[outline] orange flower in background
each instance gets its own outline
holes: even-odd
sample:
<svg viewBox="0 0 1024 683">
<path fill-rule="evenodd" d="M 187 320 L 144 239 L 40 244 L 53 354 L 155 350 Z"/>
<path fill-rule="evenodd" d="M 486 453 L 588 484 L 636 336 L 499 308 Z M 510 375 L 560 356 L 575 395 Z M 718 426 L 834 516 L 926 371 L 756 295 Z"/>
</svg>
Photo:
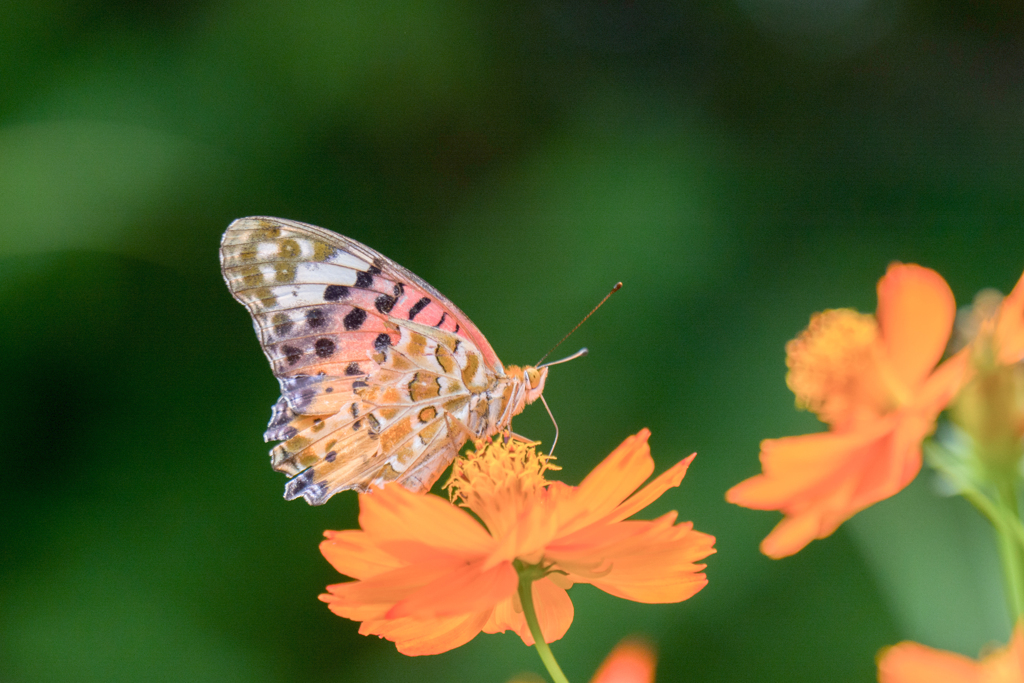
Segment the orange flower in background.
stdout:
<svg viewBox="0 0 1024 683">
<path fill-rule="evenodd" d="M 955 316 L 955 301 L 949 286 L 937 272 L 917 265 L 893 263 L 878 283 L 878 308 L 874 316 L 847 309 L 830 310 L 814 315 L 806 331 L 787 345 L 788 386 L 796 393 L 797 406 L 815 412 L 830 428 L 829 432 L 765 440 L 761 444 L 762 473 L 738 484 L 725 493 L 727 501 L 752 509 L 779 510 L 786 516 L 761 543 L 761 552 L 776 559 L 794 554 L 815 539 L 825 538 L 855 513 L 902 490 L 917 474 L 921 465 L 921 442 L 933 429 L 936 418 L 962 384 L 968 355 L 962 352 L 936 368 L 949 339 Z"/>
<path fill-rule="evenodd" d="M 989 289 L 979 292 L 966 315 L 958 317 L 957 332 L 969 345 L 970 363 L 969 372 L 970 379 L 961 390 L 953 407 L 952 418 L 972 439 L 974 455 L 985 465 L 991 475 L 1016 479 L 1024 437 L 1024 356 L 1024 275 L 1009 295 L 1004 298 L 998 291 Z"/>
<path fill-rule="evenodd" d="M 642 640 L 632 637 L 620 642 L 609 654 L 601 664 L 590 683 L 654 683 L 655 677 L 656 655 L 652 647 Z M 544 679 L 534 674 L 521 674 L 509 680 L 509 683 L 544 683 Z"/>
<path fill-rule="evenodd" d="M 653 683 L 655 679 L 656 656 L 651 646 L 642 641 L 634 639 L 626 639 L 618 644 L 603 662 L 591 680 L 591 683 Z"/>
<path fill-rule="evenodd" d="M 906 641 L 883 650 L 880 654 L 878 664 L 878 683 L 1024 683 L 1024 622 L 1018 624 L 1007 647 L 993 651 L 979 661 L 973 660 L 960 654 L 931 648 L 914 642 Z"/>
<path fill-rule="evenodd" d="M 339 572 L 357 580 L 328 586 L 321 598 L 337 615 L 362 622 L 359 633 L 379 635 L 395 642 L 400 652 L 410 655 L 436 654 L 463 645 L 480 632 L 495 633 L 513 629 L 528 646 L 533 643 L 518 597 L 519 576 L 515 566 L 539 567 L 546 574 L 531 585 L 541 631 L 548 643 L 563 637 L 572 621 L 573 607 L 566 590 L 575 583 L 589 583 L 613 595 L 640 602 L 655 603 L 681 602 L 695 594 L 708 583 L 699 561 L 713 553 L 714 537 L 693 530 L 691 522 L 677 524 L 675 511 L 650 521 L 626 520 L 681 482 L 694 455 L 680 462 L 637 491 L 655 469 L 648 445 L 648 430 L 624 440 L 578 487 L 546 481 L 543 474 L 553 466 L 529 444 L 492 442 L 456 462 L 449 485 L 453 498 L 461 507 L 434 495 L 417 495 L 395 486 L 360 495 L 360 530 L 326 532 L 320 551 Z"/>
<path fill-rule="evenodd" d="M 1024 360 L 1024 275 L 1022 275 L 1009 295 L 1003 300 L 994 323 L 994 336 L 997 349 L 997 357 L 999 362 L 1006 365 L 1010 365 Z"/>
</svg>

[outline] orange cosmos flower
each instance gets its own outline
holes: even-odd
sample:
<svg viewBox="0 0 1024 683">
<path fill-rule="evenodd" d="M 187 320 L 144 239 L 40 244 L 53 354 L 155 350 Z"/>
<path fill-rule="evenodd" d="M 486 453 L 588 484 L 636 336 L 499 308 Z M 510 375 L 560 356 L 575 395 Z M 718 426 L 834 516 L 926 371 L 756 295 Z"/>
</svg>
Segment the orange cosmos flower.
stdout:
<svg viewBox="0 0 1024 683">
<path fill-rule="evenodd" d="M 1003 300 L 998 312 L 994 325 L 994 335 L 998 353 L 997 357 L 999 362 L 1005 365 L 1010 365 L 1024 360 L 1024 275 L 1022 275 L 1009 295 Z"/>
<path fill-rule="evenodd" d="M 952 408 L 952 419 L 972 437 L 974 456 L 989 469 L 989 475 L 1016 480 L 1024 431 L 1024 355 L 1024 275 L 1006 298 L 995 290 L 983 290 L 976 295 L 968 315 L 958 318 L 957 332 L 970 357 L 969 379 L 961 389 Z"/>
<path fill-rule="evenodd" d="M 618 644 L 603 662 L 591 680 L 591 683 L 653 683 L 655 679 L 656 656 L 651 646 L 642 641 L 634 639 L 626 639 Z"/>
<path fill-rule="evenodd" d="M 682 481 L 692 455 L 637 490 L 653 471 L 646 429 L 627 439 L 576 487 L 545 480 L 543 474 L 553 466 L 529 444 L 492 442 L 456 462 L 449 485 L 456 505 L 434 495 L 417 495 L 395 485 L 360 496 L 360 530 L 326 532 L 320 551 L 339 572 L 357 580 L 328 586 L 328 593 L 319 597 L 338 615 L 362 622 L 359 633 L 379 635 L 395 642 L 399 651 L 409 655 L 436 654 L 463 645 L 481 631 L 492 633 L 514 630 L 528 646 L 533 644 L 517 593 L 520 566 L 544 574 L 531 587 L 541 632 L 548 643 L 563 637 L 573 619 L 573 606 L 565 590 L 575 583 L 589 583 L 615 596 L 646 603 L 677 602 L 691 597 L 708 583 L 699 560 L 713 553 L 714 537 L 693 530 L 691 522 L 677 524 L 675 511 L 651 521 L 626 520 Z"/>
<path fill-rule="evenodd" d="M 917 265 L 893 263 L 878 283 L 878 308 L 874 316 L 847 309 L 830 310 L 814 315 L 807 330 L 787 345 L 788 386 L 795 392 L 798 406 L 815 412 L 830 428 L 829 432 L 761 441 L 762 473 L 733 486 L 726 494 L 726 501 L 754 509 L 779 510 L 786 516 L 761 543 L 761 551 L 774 559 L 794 554 L 816 538 L 824 538 L 855 513 L 902 490 L 915 477 L 921 466 L 921 440 L 933 430 L 935 419 L 962 384 L 968 355 L 962 352 L 936 369 L 950 336 L 955 315 L 955 301 L 949 286 L 937 272 Z"/>
<path fill-rule="evenodd" d="M 1007 647 L 993 651 L 978 662 L 956 653 L 935 649 L 909 641 L 898 644 L 882 651 L 878 663 L 878 683 L 1024 683 L 1024 622 L 1018 624 Z"/>
<path fill-rule="evenodd" d="M 631 636 L 618 643 L 604 660 L 589 683 L 654 683 L 655 678 L 656 656 L 653 648 L 643 640 Z M 533 674 L 522 674 L 511 679 L 508 683 L 543 683 L 543 679 Z"/>
</svg>

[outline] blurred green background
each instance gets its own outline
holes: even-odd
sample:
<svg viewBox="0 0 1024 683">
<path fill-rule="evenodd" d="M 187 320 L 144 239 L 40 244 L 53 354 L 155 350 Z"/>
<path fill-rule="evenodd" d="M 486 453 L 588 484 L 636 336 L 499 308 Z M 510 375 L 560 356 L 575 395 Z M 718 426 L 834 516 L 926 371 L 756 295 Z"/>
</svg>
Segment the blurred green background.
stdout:
<svg viewBox="0 0 1024 683">
<path fill-rule="evenodd" d="M 759 440 L 820 429 L 813 417 L 796 412 L 784 381 L 784 346 L 818 309 L 846 306 L 873 311 L 875 283 L 892 259 L 939 269 L 963 304 L 985 285 L 1008 291 L 1024 267 L 1024 7 L 1007 1 L 742 0 L 678 2 L 385 0 L 377 2 L 44 0 L 4 3 L 0 28 L 0 426 L 8 441 L 0 486 L 0 681 L 281 681 L 506 680 L 519 671 L 542 671 L 538 657 L 513 635 L 482 636 L 450 654 L 410 659 L 329 612 L 315 596 L 339 578 L 316 549 L 323 530 L 356 525 L 356 497 L 342 493 L 319 509 L 281 499 L 285 477 L 271 470 L 261 436 L 278 391 L 244 309 L 230 298 L 216 261 L 219 238 L 231 219 L 256 213 L 323 225 L 369 244 L 434 284 L 473 317 L 506 363 L 533 363 L 619 279 L 626 285 L 563 349 L 589 346 L 591 356 L 553 370 L 545 393 L 562 429 L 558 452 L 564 480 L 575 483 L 626 436 L 647 425 L 659 471 L 697 450 L 689 475 L 648 513 L 673 509 L 718 539 L 705 590 L 681 605 L 639 606 L 582 585 L 573 589 L 576 623 L 554 649 L 571 680 L 585 682 L 613 643 L 629 633 L 647 633 L 660 650 L 659 680 L 871 681 L 878 648 L 908 638 L 973 655 L 1009 634 L 990 531 L 962 501 L 937 497 L 929 475 L 790 559 L 769 561 L 756 548 L 779 516 L 725 505 L 724 489 L 758 471 Z M 515 431 L 549 442 L 554 430 L 541 407 L 516 418 Z"/>
</svg>

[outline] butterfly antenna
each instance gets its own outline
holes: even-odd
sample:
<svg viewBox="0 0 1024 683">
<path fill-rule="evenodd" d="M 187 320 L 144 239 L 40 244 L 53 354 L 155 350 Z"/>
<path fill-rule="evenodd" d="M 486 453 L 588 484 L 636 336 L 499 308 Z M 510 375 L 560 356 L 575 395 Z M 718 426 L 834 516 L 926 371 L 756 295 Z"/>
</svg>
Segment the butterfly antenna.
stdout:
<svg viewBox="0 0 1024 683">
<path fill-rule="evenodd" d="M 567 357 L 541 365 L 534 366 L 537 368 L 542 368 L 564 363 L 575 359 L 581 357 L 588 355 L 588 349 L 584 347 Z"/>
<path fill-rule="evenodd" d="M 617 282 L 606 296 L 573 328 L 539 360 L 535 367 L 542 367 L 541 364 L 554 350 L 564 342 L 609 299 L 611 295 L 618 291 L 622 286 L 622 282 Z M 586 354 L 586 349 L 580 349 L 582 350 L 571 356 L 556 362 L 547 364 L 552 365 L 576 358 Z"/>
</svg>

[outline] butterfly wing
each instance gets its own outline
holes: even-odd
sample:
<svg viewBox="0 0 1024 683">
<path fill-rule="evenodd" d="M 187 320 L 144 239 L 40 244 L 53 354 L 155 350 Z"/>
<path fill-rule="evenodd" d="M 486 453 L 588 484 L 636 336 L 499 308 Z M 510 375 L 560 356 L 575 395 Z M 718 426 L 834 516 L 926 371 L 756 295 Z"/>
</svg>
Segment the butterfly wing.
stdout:
<svg viewBox="0 0 1024 683">
<path fill-rule="evenodd" d="M 505 376 L 504 369 L 488 342 L 462 311 L 422 279 L 365 245 L 319 227 L 277 218 L 251 217 L 235 220 L 225 232 L 221 246 L 222 273 L 234 297 L 249 310 L 262 347 L 281 386 L 282 396 L 276 404 L 264 438 L 283 442 L 270 451 L 274 468 L 294 476 L 286 485 L 286 498 L 304 496 L 310 504 L 319 504 L 338 491 L 395 481 L 413 490 L 427 490 L 468 437 L 463 421 L 472 391 Z"/>
</svg>

